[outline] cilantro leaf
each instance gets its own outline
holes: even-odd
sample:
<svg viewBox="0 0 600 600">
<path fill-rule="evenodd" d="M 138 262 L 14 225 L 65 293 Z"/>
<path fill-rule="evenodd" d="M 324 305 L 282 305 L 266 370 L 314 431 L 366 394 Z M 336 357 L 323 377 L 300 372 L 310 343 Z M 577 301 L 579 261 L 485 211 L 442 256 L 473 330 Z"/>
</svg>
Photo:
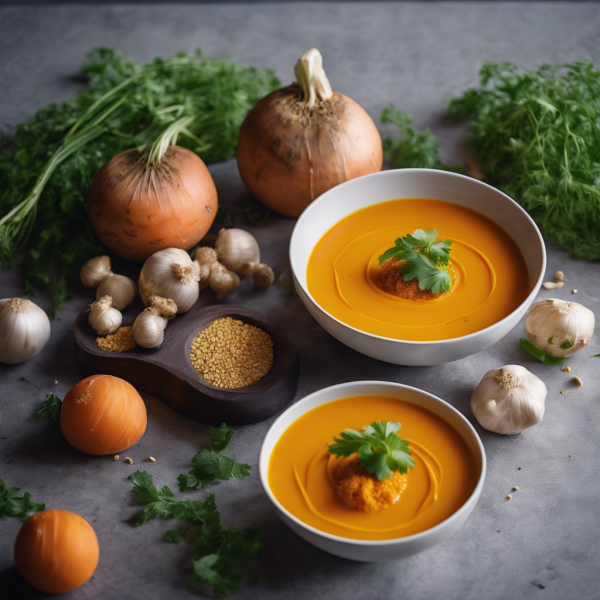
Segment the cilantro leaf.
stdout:
<svg viewBox="0 0 600 600">
<path fill-rule="evenodd" d="M 31 501 L 30 493 L 26 492 L 22 495 L 18 494 L 20 488 L 6 486 L 4 481 L 0 478 L 0 519 L 4 520 L 8 517 L 16 517 L 24 521 L 31 515 L 44 510 L 45 504 Z"/>
<path fill-rule="evenodd" d="M 534 345 L 529 339 L 525 338 L 520 338 L 519 342 L 522 349 L 529 354 L 544 364 L 553 365 L 561 364 L 565 361 L 565 357 L 553 357 L 546 354 L 541 350 Z"/>
<path fill-rule="evenodd" d="M 399 266 L 405 281 L 417 280 L 421 290 L 429 290 L 436 294 L 450 292 L 452 285 L 451 277 L 445 268 L 449 261 L 451 241 L 447 240 L 435 241 L 439 234 L 437 230 L 427 230 L 417 229 L 411 234 L 396 239 L 393 246 L 379 256 L 379 267 L 392 258 L 406 262 Z"/>
<path fill-rule="evenodd" d="M 175 530 L 168 531 L 165 538 L 168 543 L 178 543 L 187 539 L 191 541 L 193 576 L 187 582 L 189 586 L 198 589 L 211 588 L 216 595 L 223 597 L 237 592 L 244 573 L 236 566 L 239 561 L 257 558 L 262 552 L 263 546 L 258 533 L 254 528 L 248 528 L 240 532 L 231 529 L 223 525 L 215 500 L 214 494 L 210 494 L 204 501 L 178 500 L 166 485 L 160 491 L 155 487 L 152 476 L 145 472 L 137 471 L 129 477 L 134 486 L 132 491 L 138 502 L 146 505 L 141 518 L 133 525 L 139 525 L 155 518 L 167 520 L 178 519 L 184 521 L 188 527 L 186 532 Z"/>
<path fill-rule="evenodd" d="M 243 463 L 239 463 L 224 455 L 236 431 L 230 430 L 224 422 L 219 428 L 210 428 L 207 433 L 211 443 L 212 449 L 204 449 L 194 455 L 192 459 L 193 469 L 186 475 L 181 473 L 177 478 L 179 483 L 180 491 L 188 491 L 201 488 L 218 480 L 243 479 L 249 475 L 251 466 Z"/>
<path fill-rule="evenodd" d="M 374 422 L 369 426 L 364 426 L 362 433 L 351 429 L 344 430 L 338 438 L 334 437 L 334 443 L 328 446 L 329 452 L 338 457 L 342 456 L 346 457 L 357 453 L 361 466 L 380 480 L 389 479 L 394 471 L 405 473 L 414 466 L 414 461 L 411 455 L 408 442 L 400 437 L 397 433 L 401 426 L 399 422 Z"/>
<path fill-rule="evenodd" d="M 47 395 L 43 408 L 38 411 L 39 419 L 46 419 L 50 418 L 55 421 L 59 421 L 60 412 L 62 404 L 62 400 L 56 396 L 56 395 L 53 391 Z"/>
<path fill-rule="evenodd" d="M 569 339 L 565 339 L 560 345 L 560 348 L 564 350 L 572 348 L 575 345 Z"/>
</svg>

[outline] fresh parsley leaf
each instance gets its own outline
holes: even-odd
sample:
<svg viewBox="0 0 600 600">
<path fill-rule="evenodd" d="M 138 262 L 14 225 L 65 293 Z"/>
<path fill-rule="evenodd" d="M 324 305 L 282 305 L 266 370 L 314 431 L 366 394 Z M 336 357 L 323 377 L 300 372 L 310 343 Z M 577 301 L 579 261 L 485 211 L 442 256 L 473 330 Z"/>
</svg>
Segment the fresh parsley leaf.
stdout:
<svg viewBox="0 0 600 600">
<path fill-rule="evenodd" d="M 592 357 L 600 357 L 600 354 L 596 354 L 598 355 L 592 355 Z"/>
<path fill-rule="evenodd" d="M 226 450 L 234 436 L 235 431 L 228 428 L 226 424 L 222 423 L 219 428 L 212 427 L 207 431 L 207 435 L 212 444 L 212 450 L 218 452 L 222 452 Z"/>
<path fill-rule="evenodd" d="M 216 504 L 214 495 L 210 494 L 204 501 L 183 501 L 175 498 L 169 488 L 165 486 L 159 491 L 154 485 L 152 476 L 145 472 L 137 471 L 128 478 L 134 483 L 133 493 L 139 503 L 146 505 L 141 517 L 134 525 L 139 525 L 155 518 L 168 520 L 177 519 L 184 521 L 188 527 L 186 533 L 176 530 L 168 531 L 164 539 L 170 543 L 178 543 L 187 539 L 191 541 L 193 576 L 187 582 L 189 586 L 198 589 L 211 588 L 216 595 L 222 597 L 238 592 L 240 583 L 244 575 L 237 565 L 241 561 L 253 559 L 259 556 L 263 550 L 263 544 L 257 531 L 253 527 L 238 532 L 223 525 Z"/>
<path fill-rule="evenodd" d="M 467 140 L 484 170 L 487 182 L 501 189 L 524 207 L 545 233 L 573 256 L 595 261 L 600 260 L 600 231 L 598 226 L 600 210 L 600 112 L 598 105 L 600 94 L 600 70 L 587 60 L 564 64 L 545 65 L 535 70 L 527 70 L 510 63 L 484 63 L 481 68 L 479 85 L 450 101 L 450 112 L 468 123 L 469 132 Z"/>
<path fill-rule="evenodd" d="M 45 504 L 31 501 L 30 493 L 26 492 L 22 495 L 18 494 L 20 488 L 6 486 L 4 481 L 0 478 L 0 519 L 4 520 L 8 517 L 16 517 L 24 521 L 31 515 L 44 510 Z"/>
<path fill-rule="evenodd" d="M 411 455 L 408 442 L 400 437 L 397 433 L 401 426 L 399 422 L 374 422 L 369 426 L 364 427 L 362 432 L 350 429 L 345 430 L 341 433 L 339 438 L 334 437 L 334 443 L 328 446 L 329 452 L 338 457 L 342 456 L 347 457 L 357 453 L 361 466 L 380 480 L 389 479 L 394 471 L 405 473 L 414 466 L 414 461 Z"/>
<path fill-rule="evenodd" d="M 534 345 L 529 339 L 525 338 L 521 338 L 519 341 L 522 349 L 535 358 L 544 364 L 553 365 L 561 364 L 565 362 L 565 357 L 553 357 L 546 354 L 541 350 Z"/>
<path fill-rule="evenodd" d="M 566 339 L 560 344 L 560 348 L 564 350 L 572 348 L 575 345 L 570 340 Z"/>
<path fill-rule="evenodd" d="M 407 261 L 399 266 L 405 281 L 417 280 L 421 290 L 429 290 L 436 294 L 450 292 L 452 285 L 451 277 L 445 268 L 449 261 L 451 240 L 435 241 L 440 233 L 436 230 L 427 230 L 417 229 L 411 234 L 395 240 L 394 246 L 379 256 L 379 266 L 395 257 L 399 261 Z"/>
<path fill-rule="evenodd" d="M 211 443 L 211 449 L 204 449 L 194 455 L 192 462 L 194 468 L 186 475 L 181 473 L 177 478 L 179 483 L 180 491 L 188 491 L 202 488 L 207 484 L 219 480 L 242 479 L 249 475 L 251 467 L 246 464 L 237 462 L 224 455 L 236 431 L 229 429 L 224 422 L 219 428 L 210 428 L 207 433 Z"/>
<path fill-rule="evenodd" d="M 55 421 L 59 421 L 60 412 L 62 404 L 62 400 L 56 396 L 55 392 L 50 392 L 47 396 L 46 400 L 44 402 L 43 408 L 38 411 L 39 419 L 46 419 L 50 418 Z"/>
</svg>

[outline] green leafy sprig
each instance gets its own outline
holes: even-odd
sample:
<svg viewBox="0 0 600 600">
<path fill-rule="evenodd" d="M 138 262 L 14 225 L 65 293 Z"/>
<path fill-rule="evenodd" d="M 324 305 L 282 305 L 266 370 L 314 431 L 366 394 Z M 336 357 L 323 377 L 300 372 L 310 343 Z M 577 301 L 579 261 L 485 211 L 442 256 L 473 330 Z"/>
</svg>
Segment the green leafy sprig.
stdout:
<svg viewBox="0 0 600 600">
<path fill-rule="evenodd" d="M 31 515 L 45 510 L 45 504 L 31 501 L 30 493 L 26 492 L 22 495 L 17 494 L 21 488 L 12 487 L 8 487 L 2 479 L 0 479 L 0 519 L 4 520 L 8 517 L 15 517 L 24 521 Z"/>
<path fill-rule="evenodd" d="M 153 482 L 153 477 L 144 471 L 137 471 L 129 477 L 133 484 L 133 493 L 139 504 L 145 505 L 143 512 L 133 524 L 138 526 L 157 518 L 165 520 L 182 520 L 185 524 L 185 530 L 170 530 L 164 538 L 170 543 L 177 543 L 187 540 L 191 544 L 193 575 L 187 582 L 189 586 L 195 589 L 211 588 L 217 596 L 224 597 L 237 592 L 244 574 L 238 567 L 238 562 L 258 557 L 263 552 L 263 544 L 257 531 L 252 527 L 239 532 L 223 526 L 213 493 L 203 501 L 180 500 L 175 498 L 172 492 L 167 486 L 157 489 Z"/>
<path fill-rule="evenodd" d="M 224 422 L 219 428 L 210 428 L 207 433 L 211 443 L 211 448 L 202 450 L 194 455 L 192 459 L 193 469 L 186 475 L 181 473 L 178 477 L 180 491 L 187 491 L 203 488 L 206 484 L 220 480 L 227 480 L 233 478 L 240 480 L 249 475 L 251 467 L 246 464 L 237 462 L 225 455 L 236 431 L 229 429 Z"/>
<path fill-rule="evenodd" d="M 600 128 L 600 72 L 591 62 L 581 61 L 566 64 L 545 65 L 536 70 L 524 70 L 511 63 L 484 63 L 481 68 L 479 85 L 450 101 L 450 112 L 468 123 L 469 131 L 467 140 L 484 170 L 486 181 L 502 190 L 521 204 L 547 235 L 574 256 L 596 261 L 600 260 Z"/>
<path fill-rule="evenodd" d="M 401 426 L 399 422 L 374 422 L 369 426 L 364 427 L 362 432 L 350 429 L 346 429 L 341 433 L 339 438 L 334 438 L 335 443 L 328 446 L 329 452 L 337 457 L 347 457 L 357 453 L 362 467 L 379 480 L 389 479 L 394 471 L 405 473 L 415 465 L 409 449 L 409 443 L 400 437 L 397 433 Z"/>
<path fill-rule="evenodd" d="M 561 364 L 565 362 L 565 357 L 556 357 L 550 356 L 545 353 L 536 346 L 528 339 L 523 337 L 519 340 L 521 348 L 526 352 L 544 364 L 550 365 L 554 365 Z M 564 341 L 561 345 L 561 349 L 563 347 Z"/>
<path fill-rule="evenodd" d="M 446 269 L 449 260 L 451 240 L 436 241 L 439 231 L 417 229 L 411 234 L 395 240 L 395 246 L 385 251 L 379 258 L 380 266 L 394 257 L 399 261 L 406 261 L 406 263 L 399 266 L 405 282 L 415 279 L 419 282 L 420 289 L 429 290 L 435 294 L 449 292 L 452 286 L 451 278 Z"/>
<path fill-rule="evenodd" d="M 42 408 L 38 411 L 38 415 L 40 419 L 51 419 L 55 421 L 59 420 L 62 405 L 62 401 L 54 392 L 50 392 L 47 396 Z"/>
</svg>

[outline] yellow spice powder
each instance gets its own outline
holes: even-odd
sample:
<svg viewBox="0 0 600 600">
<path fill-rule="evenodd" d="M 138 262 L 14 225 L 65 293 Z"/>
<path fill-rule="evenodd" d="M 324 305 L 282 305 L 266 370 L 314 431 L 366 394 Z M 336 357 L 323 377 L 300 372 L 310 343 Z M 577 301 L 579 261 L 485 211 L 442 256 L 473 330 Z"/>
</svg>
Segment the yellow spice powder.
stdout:
<svg viewBox="0 0 600 600">
<path fill-rule="evenodd" d="M 115 333 L 105 336 L 96 338 L 96 342 L 101 349 L 110 352 L 123 352 L 134 348 L 136 345 L 133 335 L 132 327 L 125 326 L 118 329 Z"/>
<path fill-rule="evenodd" d="M 264 330 L 229 317 L 216 320 L 200 333 L 191 346 L 191 361 L 195 369 L 216 387 L 232 389 L 247 386 L 259 380 L 270 370 L 274 358 L 272 338 Z"/>
</svg>

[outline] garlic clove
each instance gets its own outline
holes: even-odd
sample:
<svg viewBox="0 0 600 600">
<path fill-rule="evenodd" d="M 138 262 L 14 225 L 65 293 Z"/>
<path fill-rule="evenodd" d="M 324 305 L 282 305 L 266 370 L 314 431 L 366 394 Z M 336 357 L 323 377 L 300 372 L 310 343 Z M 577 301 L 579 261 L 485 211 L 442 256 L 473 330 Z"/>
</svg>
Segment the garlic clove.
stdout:
<svg viewBox="0 0 600 600">
<path fill-rule="evenodd" d="M 48 316 L 39 306 L 27 299 L 10 298 L 0 300 L 0 363 L 11 364 L 17 364 L 27 361 L 39 354 L 49 340 L 51 328 Z"/>
<path fill-rule="evenodd" d="M 91 288 L 97 287 L 99 285 L 108 277 L 112 274 L 110 257 L 103 255 L 88 260 L 80 269 L 80 280 L 86 287 Z"/>
<path fill-rule="evenodd" d="M 112 306 L 112 300 L 111 296 L 106 295 L 99 298 L 97 301 L 90 305 L 91 310 L 87 320 L 97 334 L 102 335 L 108 335 L 115 332 L 120 327 L 122 320 L 122 315 L 119 310 Z"/>
<path fill-rule="evenodd" d="M 257 264 L 253 270 L 252 277 L 255 289 L 264 290 L 272 284 L 274 280 L 274 274 L 272 270 L 269 266 L 264 263 Z"/>
<path fill-rule="evenodd" d="M 550 356 L 557 357 L 569 356 L 585 347 L 593 335 L 595 324 L 595 317 L 593 312 L 580 304 L 551 298 L 533 304 L 529 309 L 524 326 L 526 337 L 541 350 Z"/>
<path fill-rule="evenodd" d="M 195 253 L 194 261 L 199 264 L 199 283 L 200 289 L 204 289 L 209 283 L 211 269 L 215 262 L 217 262 L 217 254 L 214 248 L 206 247 L 198 247 Z"/>
<path fill-rule="evenodd" d="M 499 369 L 490 369 L 484 376 L 472 395 L 471 402 L 471 408 L 475 417 L 482 427 L 494 432 L 507 435 L 514 435 L 540 422 L 544 414 L 547 389 L 544 383 L 536 376 L 520 365 L 507 365 Z"/>
<path fill-rule="evenodd" d="M 143 311 L 136 319 L 132 328 L 135 341 L 140 346 L 146 348 L 158 348 L 162 343 L 164 339 L 164 332 L 167 326 L 168 321 L 168 317 L 175 315 L 177 312 L 177 307 L 173 300 L 164 298 L 153 294 L 150 299 L 150 306 Z"/>
<path fill-rule="evenodd" d="M 216 299 L 219 300 L 233 292 L 238 288 L 240 281 L 239 277 L 235 272 L 228 270 L 221 262 L 217 262 L 212 265 L 209 283 L 212 290 L 216 292 Z"/>
<path fill-rule="evenodd" d="M 251 273 L 244 270 L 244 266 L 250 263 L 260 263 L 260 250 L 255 238 L 248 232 L 244 230 L 235 228 L 230 229 L 221 229 L 215 243 L 215 250 L 217 254 L 219 262 L 229 270 L 232 271 L 242 278 L 251 276 Z"/>
<path fill-rule="evenodd" d="M 138 291 L 135 283 L 129 278 L 125 276 L 112 274 L 102 281 L 99 286 L 96 293 L 96 300 L 107 295 L 112 297 L 112 306 L 118 310 L 123 310 L 132 303 Z"/>
<path fill-rule="evenodd" d="M 173 300 L 177 306 L 179 313 L 187 312 L 197 301 L 199 294 L 200 267 L 198 263 L 192 260 L 186 251 L 175 248 L 167 248 L 157 252 L 147 259 L 142 268 L 138 282 L 139 290 L 143 303 L 148 307 L 152 295 L 156 295 Z"/>
</svg>

